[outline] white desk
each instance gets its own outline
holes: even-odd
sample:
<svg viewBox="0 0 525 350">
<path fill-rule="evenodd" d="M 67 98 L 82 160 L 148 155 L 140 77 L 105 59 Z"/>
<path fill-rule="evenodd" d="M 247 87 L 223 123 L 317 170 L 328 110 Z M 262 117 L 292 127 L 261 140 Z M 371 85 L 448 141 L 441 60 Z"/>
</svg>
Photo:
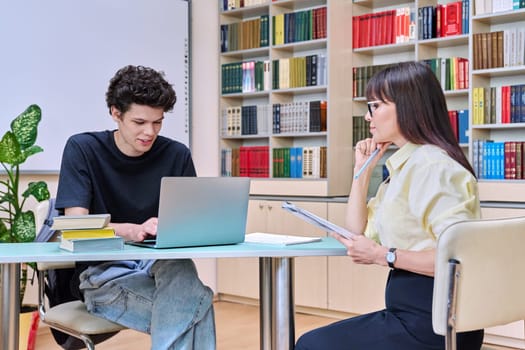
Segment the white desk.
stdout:
<svg viewBox="0 0 525 350">
<path fill-rule="evenodd" d="M 18 318 L 20 307 L 18 298 L 19 290 L 20 263 L 30 262 L 93 261 L 147 259 L 214 258 L 249 257 L 259 257 L 260 283 L 260 346 L 261 350 L 293 350 L 295 334 L 293 288 L 293 258 L 305 256 L 337 256 L 346 255 L 346 249 L 334 239 L 329 237 L 319 242 L 282 247 L 281 246 L 246 243 L 231 245 L 168 249 L 151 249 L 125 245 L 125 250 L 117 251 L 78 253 L 71 253 L 58 249 L 58 243 L 26 243 L 0 244 L 0 280 L 2 285 L 0 308 L 0 350 L 18 349 L 18 335 L 19 329 Z"/>
</svg>

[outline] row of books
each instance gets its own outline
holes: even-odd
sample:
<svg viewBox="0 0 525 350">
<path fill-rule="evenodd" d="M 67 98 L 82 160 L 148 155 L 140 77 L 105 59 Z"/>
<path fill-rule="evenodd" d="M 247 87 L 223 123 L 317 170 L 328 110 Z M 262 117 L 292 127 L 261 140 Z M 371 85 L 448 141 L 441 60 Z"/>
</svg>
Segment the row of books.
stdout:
<svg viewBox="0 0 525 350">
<path fill-rule="evenodd" d="M 428 64 L 433 71 L 440 82 L 444 91 L 455 90 L 468 89 L 469 85 L 469 63 L 468 59 L 460 57 L 451 57 L 447 58 L 438 58 L 421 60 L 425 63 Z M 391 64 L 382 64 L 378 65 L 374 65 L 358 67 L 353 67 L 353 98 L 364 97 L 365 95 L 365 90 L 369 80 L 374 74 L 390 65 Z"/>
<path fill-rule="evenodd" d="M 60 249 L 66 250 L 72 252 L 78 252 L 91 251 L 123 249 L 124 241 L 122 237 L 116 236 L 113 228 L 109 226 L 110 214 L 90 214 L 86 215 L 77 215 L 59 216 L 54 218 L 51 229 L 59 231 Z"/>
<path fill-rule="evenodd" d="M 496 142 L 492 140 L 473 140 L 473 166 L 477 176 L 480 179 L 494 179 L 519 180 L 525 178 L 524 167 L 525 161 L 524 157 L 525 153 L 525 142 L 521 141 L 506 141 Z"/>
<path fill-rule="evenodd" d="M 353 82 L 353 98 L 365 97 L 365 90 L 369 80 L 374 74 L 391 65 L 392 64 L 382 64 L 378 65 L 371 65 L 359 67 L 353 67 L 353 72 L 352 76 Z"/>
<path fill-rule="evenodd" d="M 476 16 L 484 14 L 496 13 L 501 12 L 509 11 L 513 11 L 525 8 L 525 0 L 476 0 L 474 7 L 474 12 Z"/>
<path fill-rule="evenodd" d="M 272 31 L 273 44 L 278 45 L 296 42 L 326 38 L 327 30 L 326 20 L 327 8 L 325 7 L 321 7 L 317 8 L 300 11 L 280 14 L 273 16 Z"/>
<path fill-rule="evenodd" d="M 272 176 L 275 178 L 326 178 L 327 174 L 326 165 L 326 146 L 320 146 L 316 147 L 292 147 L 272 148 Z"/>
<path fill-rule="evenodd" d="M 450 110 L 448 113 L 450 122 L 458 143 L 463 144 L 468 144 L 469 140 L 468 134 L 469 124 L 469 112 L 466 108 L 461 110 Z M 370 130 L 369 132 L 370 123 L 362 116 L 353 116 L 353 131 L 352 129 L 353 136 L 353 146 L 355 146 L 357 142 L 366 138 L 371 137 Z"/>
<path fill-rule="evenodd" d="M 283 89 L 304 87 L 311 86 L 321 86 L 326 85 L 327 81 L 326 76 L 327 71 L 326 54 L 313 54 L 315 55 L 302 56 L 278 59 L 272 61 L 272 85 L 273 89 Z"/>
<path fill-rule="evenodd" d="M 522 27 L 518 28 L 512 28 L 501 31 L 489 32 L 473 34 L 473 65 L 474 69 L 487 69 L 503 67 L 522 66 L 525 62 L 525 28 Z"/>
<path fill-rule="evenodd" d="M 353 146 L 355 147 L 357 142 L 364 139 L 371 137 L 370 130 L 370 122 L 367 121 L 364 117 L 365 116 L 353 116 L 352 133 Z"/>
<path fill-rule="evenodd" d="M 472 113 L 473 119 L 473 124 L 497 124 L 520 123 L 525 123 L 525 84 L 509 85 L 493 87 L 479 87 L 473 88 L 473 109 Z"/>
<path fill-rule="evenodd" d="M 451 57 L 449 58 L 435 58 L 422 60 L 422 62 L 428 64 L 440 82 L 443 90 L 446 91 L 468 89 L 469 85 L 469 62 L 467 58 L 457 57 Z"/>
<path fill-rule="evenodd" d="M 222 94 L 241 93 L 246 93 L 260 91 L 269 91 L 271 86 L 274 89 L 283 89 L 326 85 L 327 81 L 327 63 L 325 54 L 313 54 L 315 55 L 302 56 L 280 59 L 271 61 L 267 60 L 263 61 L 252 60 L 239 62 L 226 63 L 221 65 L 221 88 Z"/>
<path fill-rule="evenodd" d="M 269 105 L 262 104 L 258 105 L 230 106 L 223 110 L 221 126 L 222 134 L 224 136 L 257 135 L 262 136 L 270 135 L 270 129 L 272 134 L 324 132 L 327 128 L 327 100 L 315 100 L 313 101 L 297 101 L 289 103 L 280 103 Z"/>
<path fill-rule="evenodd" d="M 271 74 L 271 65 L 269 60 L 263 61 L 256 61 L 253 60 L 249 61 L 236 62 L 223 64 L 221 67 L 221 76 L 222 94 L 237 93 L 243 93 L 261 91 L 266 91 L 270 90 Z"/>
<path fill-rule="evenodd" d="M 250 177 L 265 178 L 269 178 L 269 166 L 270 162 L 269 151 L 269 146 L 242 146 L 238 148 L 225 148 L 221 149 L 221 176 Z"/>
<path fill-rule="evenodd" d="M 272 177 L 277 178 L 309 178 L 314 179 L 327 177 L 327 150 L 326 146 L 313 146 L 309 147 L 272 148 Z M 225 148 L 221 149 L 221 176 L 262 177 L 266 178 L 269 177 L 270 160 L 268 146 L 242 146 L 238 148 Z"/>
<path fill-rule="evenodd" d="M 443 4 L 438 4 L 435 6 L 426 6 L 418 8 L 418 24 L 419 28 L 418 33 L 418 39 L 422 40 L 449 36 L 463 34 L 468 34 L 469 30 L 469 0 L 464 0 Z"/>
<path fill-rule="evenodd" d="M 292 133 L 323 132 L 327 130 L 327 100 L 316 100 L 314 101 L 301 101 L 289 103 L 277 104 L 273 104 L 272 112 L 272 130 L 273 134 Z"/>
<path fill-rule="evenodd" d="M 241 8 L 255 6 L 265 4 L 269 2 L 268 0 L 219 0 L 219 8 L 223 11 L 227 11 Z"/>
<path fill-rule="evenodd" d="M 269 15 L 263 15 L 257 18 L 229 24 L 224 24 L 220 26 L 220 36 L 221 52 L 227 52 L 231 51 L 252 49 L 261 47 L 265 47 L 269 45 Z"/>
<path fill-rule="evenodd" d="M 415 29 L 415 11 L 409 7 L 400 8 L 355 16 L 352 19 L 352 31 L 353 29 L 352 44 L 354 49 L 374 46 L 408 42 L 416 38 Z"/>
<path fill-rule="evenodd" d="M 240 105 L 238 106 L 230 106 L 223 110 L 222 131 L 223 129 L 222 135 L 225 136 L 253 135 L 269 135 L 269 123 L 271 110 L 270 105 Z"/>
</svg>

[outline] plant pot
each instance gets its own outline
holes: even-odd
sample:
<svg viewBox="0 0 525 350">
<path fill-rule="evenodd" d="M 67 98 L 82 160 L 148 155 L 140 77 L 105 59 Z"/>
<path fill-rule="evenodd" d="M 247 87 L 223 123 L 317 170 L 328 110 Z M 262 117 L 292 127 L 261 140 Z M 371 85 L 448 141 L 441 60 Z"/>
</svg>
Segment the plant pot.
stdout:
<svg viewBox="0 0 525 350">
<path fill-rule="evenodd" d="M 35 350 L 36 337 L 40 319 L 38 311 L 36 306 L 22 306 L 19 317 L 19 350 Z"/>
</svg>

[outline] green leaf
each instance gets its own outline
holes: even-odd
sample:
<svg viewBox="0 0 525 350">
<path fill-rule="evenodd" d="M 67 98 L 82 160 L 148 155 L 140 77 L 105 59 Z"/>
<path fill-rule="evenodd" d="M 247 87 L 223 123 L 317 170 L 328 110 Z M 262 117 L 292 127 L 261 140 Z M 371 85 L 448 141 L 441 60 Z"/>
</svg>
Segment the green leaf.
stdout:
<svg viewBox="0 0 525 350">
<path fill-rule="evenodd" d="M 0 196 L 0 203 L 14 203 L 15 201 L 15 197 L 11 194 L 13 193 L 4 193 L 3 196 Z"/>
<path fill-rule="evenodd" d="M 16 237 L 17 242 L 31 242 L 35 240 L 36 234 L 35 222 L 34 213 L 31 211 L 27 211 L 18 214 L 15 218 L 12 225 L 11 229 L 13 237 Z"/>
<path fill-rule="evenodd" d="M 13 165 L 18 165 L 24 162 L 26 158 L 22 152 L 20 145 L 16 137 L 13 132 L 7 131 L 4 135 L 0 142 L 0 162 Z"/>
<path fill-rule="evenodd" d="M 37 135 L 37 128 L 39 123 L 41 119 L 41 110 L 38 105 L 32 104 L 28 108 L 12 121 L 11 125 L 11 129 L 15 135 L 20 145 L 21 150 L 24 150 L 34 145 L 36 141 Z"/>
<path fill-rule="evenodd" d="M 24 150 L 22 150 L 22 151 L 24 158 L 25 159 L 31 156 L 32 155 L 43 151 L 43 149 L 39 146 L 34 145 Z"/>
<path fill-rule="evenodd" d="M 42 181 L 37 181 L 39 182 L 30 182 L 28 185 L 28 189 L 21 195 L 25 198 L 26 198 L 32 195 L 38 202 L 49 199 L 50 197 L 50 193 L 47 186 L 46 182 Z"/>
<path fill-rule="evenodd" d="M 10 241 L 10 237 L 9 236 L 10 232 L 7 228 L 3 220 L 1 218 L 0 220 L 0 242 L 8 242 Z"/>
</svg>

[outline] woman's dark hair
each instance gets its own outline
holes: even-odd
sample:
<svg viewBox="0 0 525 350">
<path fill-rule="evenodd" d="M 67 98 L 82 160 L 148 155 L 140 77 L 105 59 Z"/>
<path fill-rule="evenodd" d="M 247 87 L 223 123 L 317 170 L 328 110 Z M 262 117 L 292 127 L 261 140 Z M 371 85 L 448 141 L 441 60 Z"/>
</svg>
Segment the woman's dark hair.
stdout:
<svg viewBox="0 0 525 350">
<path fill-rule="evenodd" d="M 108 89 L 106 93 L 106 102 L 109 109 L 114 106 L 122 113 L 127 112 L 132 103 L 154 107 L 162 107 L 165 113 L 172 110 L 176 101 L 176 95 L 172 85 L 166 81 L 162 72 L 158 72 L 151 68 L 139 66 L 128 65 L 118 70 L 115 75 L 110 81 Z"/>
<path fill-rule="evenodd" d="M 366 90 L 366 96 L 369 101 L 374 100 L 389 101 L 394 103 L 396 107 L 398 125 L 401 133 L 408 141 L 417 144 L 432 144 L 441 148 L 475 176 L 475 172 L 464 154 L 458 143 L 450 122 L 446 101 L 440 84 L 432 70 L 425 63 L 417 62 L 404 62 L 392 65 L 376 73 L 369 81 Z"/>
</svg>

